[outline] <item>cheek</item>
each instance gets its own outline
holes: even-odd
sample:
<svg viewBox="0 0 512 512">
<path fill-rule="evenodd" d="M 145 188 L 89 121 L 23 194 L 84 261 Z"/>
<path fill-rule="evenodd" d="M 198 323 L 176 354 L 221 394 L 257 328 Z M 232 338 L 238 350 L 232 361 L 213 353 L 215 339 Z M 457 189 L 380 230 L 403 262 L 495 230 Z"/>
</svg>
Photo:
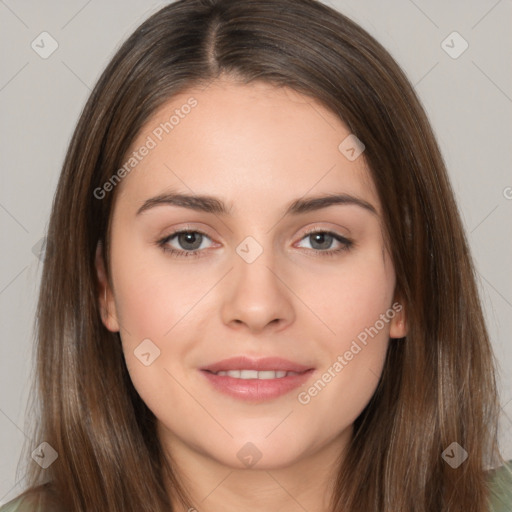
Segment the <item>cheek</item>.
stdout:
<svg viewBox="0 0 512 512">
<path fill-rule="evenodd" d="M 147 242 L 138 240 L 136 234 L 130 237 L 128 229 L 118 229 L 112 253 L 112 273 L 116 303 L 116 311 L 121 327 L 121 336 L 126 364 L 132 381 L 140 396 L 157 417 L 169 403 L 169 397 L 173 396 L 173 403 L 183 409 L 190 407 L 190 396 L 183 390 L 191 387 L 187 370 L 195 363 L 189 358 L 199 344 L 211 338 L 208 328 L 219 306 L 219 294 L 216 284 L 226 272 L 226 268 L 214 268 L 210 265 L 185 261 L 176 261 L 155 247 L 149 247 Z M 146 367 L 139 357 L 142 353 L 149 353 L 152 361 L 153 353 L 159 355 Z M 141 351 L 141 343 L 146 343 L 148 350 Z"/>
<path fill-rule="evenodd" d="M 316 337 L 317 346 L 325 355 L 316 379 L 299 397 L 299 402 L 316 413 L 310 417 L 327 419 L 333 434 L 354 421 L 368 403 L 376 388 L 381 374 L 389 341 L 390 323 L 395 314 L 392 305 L 395 281 L 393 267 L 382 256 L 381 252 L 376 250 L 340 266 L 336 272 L 331 272 L 328 279 L 316 280 L 317 286 L 305 285 L 303 297 L 311 304 L 315 304 L 315 313 L 323 320 L 324 326 L 318 323 L 323 334 Z M 318 429 L 326 428 L 321 424 L 319 419 Z"/>
<path fill-rule="evenodd" d="M 344 344 L 354 338 L 366 328 L 373 326 L 386 311 L 390 308 L 394 292 L 395 278 L 393 268 L 388 259 L 384 259 L 380 250 L 368 250 L 342 260 L 338 264 L 330 266 L 328 270 L 314 276 L 306 272 L 296 274 L 295 290 L 300 290 L 300 297 L 312 313 L 310 323 L 316 321 L 324 339 L 329 340 L 338 348 L 343 348 Z M 384 331 L 389 333 L 389 323 L 385 323 Z"/>
<path fill-rule="evenodd" d="M 116 306 L 122 327 L 121 338 L 126 365 L 133 385 L 144 402 L 157 417 L 165 416 L 171 403 L 181 411 L 190 406 L 190 398 L 182 386 L 188 387 L 180 364 L 184 364 L 190 347 L 194 342 L 189 333 L 194 333 L 199 308 L 195 308 L 204 290 L 200 283 L 194 284 L 194 279 L 190 280 L 190 286 L 185 286 L 185 279 L 176 272 L 164 272 L 157 265 L 153 265 L 146 259 L 144 263 L 139 265 L 135 260 L 127 261 L 118 267 L 116 292 L 117 300 Z"/>
<path fill-rule="evenodd" d="M 167 259 L 155 249 L 142 248 L 138 251 L 134 249 L 122 257 L 121 246 L 115 263 L 114 284 L 116 299 L 116 309 L 119 319 L 125 330 L 134 341 L 149 338 L 162 341 L 170 337 L 174 328 L 188 323 L 194 318 L 195 308 L 202 297 L 215 282 L 214 276 L 204 275 L 204 278 L 195 274 L 190 275 L 190 270 L 185 270 L 182 264 L 176 264 Z"/>
</svg>

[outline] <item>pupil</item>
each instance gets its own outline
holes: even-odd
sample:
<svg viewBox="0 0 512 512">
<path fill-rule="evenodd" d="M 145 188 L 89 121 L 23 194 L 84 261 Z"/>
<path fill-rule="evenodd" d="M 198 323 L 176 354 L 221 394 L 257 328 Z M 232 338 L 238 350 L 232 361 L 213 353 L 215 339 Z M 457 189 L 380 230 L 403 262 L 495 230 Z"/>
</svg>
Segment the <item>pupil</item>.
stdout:
<svg viewBox="0 0 512 512">
<path fill-rule="evenodd" d="M 201 244 L 201 235 L 198 233 L 194 233 L 188 232 L 190 233 L 184 233 L 180 234 L 180 243 L 184 248 L 191 249 L 191 250 L 199 248 Z M 188 244 L 192 244 L 192 247 L 186 245 Z M 195 239 L 195 244 L 194 242 Z"/>
<path fill-rule="evenodd" d="M 322 249 L 328 249 L 331 244 L 332 240 L 332 235 L 330 235 L 326 233 L 317 233 L 312 235 L 315 244 L 316 243 L 318 242 Z"/>
</svg>

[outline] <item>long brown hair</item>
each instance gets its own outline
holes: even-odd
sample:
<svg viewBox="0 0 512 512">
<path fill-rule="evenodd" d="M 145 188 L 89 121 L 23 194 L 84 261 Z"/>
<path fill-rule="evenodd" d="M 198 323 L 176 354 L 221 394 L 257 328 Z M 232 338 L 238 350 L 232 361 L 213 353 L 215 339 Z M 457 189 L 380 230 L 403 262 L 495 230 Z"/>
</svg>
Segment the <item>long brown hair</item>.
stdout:
<svg viewBox="0 0 512 512">
<path fill-rule="evenodd" d="M 204 85 L 224 75 L 248 84 L 257 80 L 290 88 L 314 98 L 335 114 L 365 144 L 364 156 L 382 203 L 383 219 L 397 278 L 396 291 L 407 313 L 408 335 L 390 344 L 379 385 L 369 404 L 355 422 L 353 439 L 334 479 L 332 511 L 426 512 L 481 511 L 488 507 L 485 469 L 503 462 L 497 447 L 498 402 L 495 378 L 495 364 L 479 300 L 470 253 L 442 157 L 426 115 L 410 83 L 387 51 L 360 27 L 336 11 L 314 0 L 181 0 L 166 6 L 143 23 L 120 48 L 98 81 L 82 113 L 67 152 L 52 208 L 37 314 L 37 402 L 40 412 L 33 438 L 36 445 L 45 440 L 58 452 L 58 459 L 46 470 L 31 462 L 29 480 L 31 490 L 45 490 L 64 510 L 126 512 L 171 510 L 166 481 L 187 506 L 193 506 L 181 489 L 170 459 L 164 458 L 156 433 L 155 418 L 133 388 L 124 360 L 119 335 L 103 328 L 98 299 L 98 283 L 94 261 L 98 242 L 105 244 L 105 266 L 108 272 L 108 231 L 116 190 L 99 199 L 95 193 L 123 164 L 127 150 L 145 122 L 167 100 L 193 86 Z M 455 441 L 468 452 L 468 459 L 454 470 L 441 455 Z"/>
</svg>

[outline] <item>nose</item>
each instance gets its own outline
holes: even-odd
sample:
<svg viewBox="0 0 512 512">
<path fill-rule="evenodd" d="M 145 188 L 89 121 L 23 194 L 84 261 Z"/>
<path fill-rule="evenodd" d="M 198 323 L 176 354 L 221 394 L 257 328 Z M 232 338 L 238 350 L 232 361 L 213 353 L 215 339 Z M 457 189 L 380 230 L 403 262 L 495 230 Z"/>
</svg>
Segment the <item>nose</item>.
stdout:
<svg viewBox="0 0 512 512">
<path fill-rule="evenodd" d="M 276 267 L 270 251 L 263 251 L 256 261 L 249 263 L 245 261 L 235 253 L 233 270 L 230 272 L 223 295 L 221 310 L 221 316 L 224 324 L 236 329 L 245 329 L 253 333 L 257 333 L 266 329 L 281 330 L 293 322 L 295 318 L 295 312 L 292 301 L 293 294 L 286 284 L 286 278 Z"/>
</svg>

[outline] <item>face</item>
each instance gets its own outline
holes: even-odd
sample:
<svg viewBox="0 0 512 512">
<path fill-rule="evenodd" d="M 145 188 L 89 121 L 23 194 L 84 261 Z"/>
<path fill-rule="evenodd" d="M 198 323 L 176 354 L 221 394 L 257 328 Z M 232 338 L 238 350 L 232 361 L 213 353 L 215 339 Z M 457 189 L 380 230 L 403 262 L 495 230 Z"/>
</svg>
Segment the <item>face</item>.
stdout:
<svg viewBox="0 0 512 512">
<path fill-rule="evenodd" d="M 245 85 L 225 80 L 175 96 L 151 118 L 132 145 L 118 186 L 112 220 L 110 265 L 113 285 L 101 299 L 106 329 L 120 332 L 126 363 L 136 390 L 157 418 L 159 434 L 171 452 L 196 455 L 235 469 L 255 465 L 263 469 L 285 467 L 347 442 L 354 421 L 368 403 L 377 386 L 390 339 L 405 336 L 404 313 L 394 300 L 395 274 L 385 243 L 381 221 L 381 207 L 364 161 L 364 152 L 356 159 L 359 147 L 348 137 L 350 133 L 337 117 L 312 99 L 285 88 L 280 90 L 262 82 Z M 99 280 L 107 286 L 99 247 L 96 255 Z"/>
</svg>

